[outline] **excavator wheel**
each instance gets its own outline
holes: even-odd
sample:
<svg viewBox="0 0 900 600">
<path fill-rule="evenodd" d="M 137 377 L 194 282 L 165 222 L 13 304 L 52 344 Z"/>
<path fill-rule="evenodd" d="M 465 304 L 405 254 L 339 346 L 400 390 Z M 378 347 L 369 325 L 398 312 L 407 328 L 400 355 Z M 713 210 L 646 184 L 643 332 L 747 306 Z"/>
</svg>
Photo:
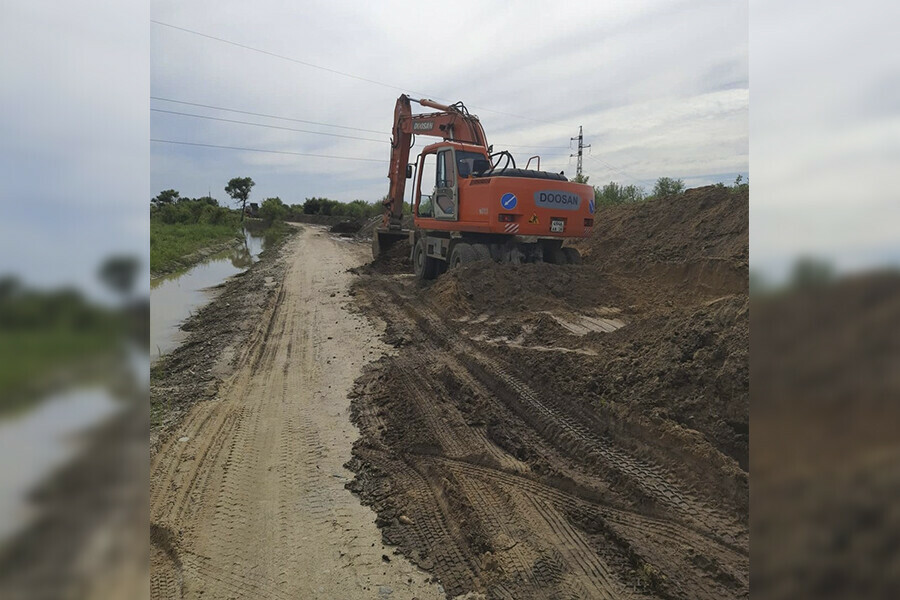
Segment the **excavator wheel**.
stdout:
<svg viewBox="0 0 900 600">
<path fill-rule="evenodd" d="M 574 264 L 578 265 L 582 264 L 582 258 L 578 250 L 570 247 L 566 247 L 561 250 L 565 253 L 566 261 L 570 264 Z"/>
<path fill-rule="evenodd" d="M 552 249 L 545 249 L 544 254 L 544 261 L 553 264 L 568 264 L 568 259 L 566 254 L 562 248 L 556 248 Z"/>
<path fill-rule="evenodd" d="M 488 246 L 480 243 L 476 243 L 471 245 L 472 246 L 477 256 L 476 260 L 492 260 L 491 252 Z"/>
<path fill-rule="evenodd" d="M 427 256 L 424 238 L 420 238 L 416 243 L 413 252 L 413 261 L 415 274 L 418 279 L 425 280 L 431 280 L 438 276 L 438 263 L 437 259 Z"/>
<path fill-rule="evenodd" d="M 456 268 L 461 265 L 470 263 L 480 259 L 479 258 L 478 254 L 471 244 L 460 242 L 455 245 L 451 253 L 449 264 L 449 268 L 452 269 Z"/>
</svg>

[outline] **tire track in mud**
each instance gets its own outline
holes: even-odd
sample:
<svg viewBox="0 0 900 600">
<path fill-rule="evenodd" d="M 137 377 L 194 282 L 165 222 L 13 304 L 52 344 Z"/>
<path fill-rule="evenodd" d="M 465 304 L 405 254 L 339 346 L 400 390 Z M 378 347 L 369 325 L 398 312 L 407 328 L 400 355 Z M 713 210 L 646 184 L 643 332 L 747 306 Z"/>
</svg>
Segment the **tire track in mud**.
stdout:
<svg viewBox="0 0 900 600">
<path fill-rule="evenodd" d="M 151 598 L 323 598 L 368 596 L 381 587 L 392 587 L 394 598 L 439 598 L 437 586 L 425 584 L 425 576 L 402 558 L 384 563 L 377 529 L 372 526 L 372 514 L 344 489 L 345 475 L 341 465 L 349 458 L 353 429 L 346 418 L 347 392 L 369 347 L 378 347 L 328 292 L 347 287 L 346 268 L 362 261 L 335 241 L 313 229 L 304 229 L 293 243 L 292 260 L 271 309 L 242 349 L 235 375 L 220 385 L 217 399 L 198 402 L 155 455 L 151 467 L 151 521 L 164 541 L 152 544 Z M 302 260 L 307 254 L 318 257 L 312 264 Z"/>
<path fill-rule="evenodd" d="M 429 311 L 419 310 L 415 303 L 409 303 L 414 322 L 434 345 L 443 346 L 486 387 L 512 406 L 515 413 L 529 421 L 533 428 L 544 435 L 558 437 L 556 444 L 574 444 L 581 451 L 597 457 L 614 470 L 626 476 L 649 496 L 676 511 L 684 522 L 741 552 L 749 552 L 748 530 L 736 524 L 736 519 L 708 505 L 693 493 L 676 483 L 675 478 L 663 467 L 629 455 L 569 416 L 550 398 L 542 398 L 498 360 L 487 357 L 477 348 L 448 329 L 441 319 Z"/>
<path fill-rule="evenodd" d="M 398 288 L 404 284 L 381 278 L 377 287 L 364 288 L 361 301 L 401 332 L 401 353 L 380 367 L 388 380 L 385 393 L 397 394 L 396 403 L 369 410 L 363 403 L 355 415 L 365 437 L 381 450 L 357 447 L 354 453 L 366 464 L 375 465 L 389 484 L 368 501 L 378 509 L 386 541 L 399 544 L 408 556 L 423 547 L 433 549 L 436 535 L 443 535 L 445 544 L 476 559 L 475 577 L 459 588 L 459 572 L 427 562 L 451 593 L 476 590 L 497 598 L 556 597 L 585 598 L 657 597 L 738 598 L 748 587 L 749 564 L 747 532 L 737 519 L 706 503 L 692 489 L 681 486 L 665 467 L 632 455 L 573 418 L 550 398 L 542 397 L 513 373 L 504 360 L 486 355 L 481 348 L 451 331 L 433 311 Z M 639 504 L 632 511 L 622 509 L 622 500 L 614 492 L 609 505 L 597 502 L 606 492 L 587 489 L 585 498 L 534 480 L 541 477 L 490 439 L 484 427 L 470 426 L 461 412 L 457 390 L 446 387 L 433 365 L 441 365 L 472 392 L 499 403 L 507 416 L 534 431 L 549 451 L 577 458 L 596 478 L 598 466 L 637 489 L 651 504 L 650 509 Z M 426 524 L 433 519 L 460 520 L 486 538 L 483 545 Z M 392 426 L 402 429 L 420 428 L 402 448 L 393 448 Z M 462 496 L 462 509 L 447 501 L 418 502 L 417 510 L 410 510 L 411 499 L 430 495 L 439 500 L 441 496 Z M 452 474 L 452 493 L 429 473 Z M 413 524 L 398 526 L 397 515 L 403 510 L 416 516 Z M 403 405 L 402 426 L 388 413 L 399 404 Z M 422 476 L 414 482 L 405 474 L 412 471 Z M 367 400 L 364 390 L 357 402 Z M 387 310 L 402 305 L 403 311 Z"/>
</svg>

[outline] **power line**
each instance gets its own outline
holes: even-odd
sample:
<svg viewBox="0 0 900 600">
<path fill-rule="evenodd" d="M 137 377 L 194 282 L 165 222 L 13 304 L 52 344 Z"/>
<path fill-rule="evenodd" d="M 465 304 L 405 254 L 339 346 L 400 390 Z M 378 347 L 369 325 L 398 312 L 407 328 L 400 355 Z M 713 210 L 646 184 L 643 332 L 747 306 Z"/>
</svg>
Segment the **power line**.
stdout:
<svg viewBox="0 0 900 600">
<path fill-rule="evenodd" d="M 184 101 L 154 96 L 150 96 L 151 99 L 161 101 L 211 109 L 268 118 L 331 127 L 335 128 L 373 133 L 378 134 L 384 134 L 384 131 L 374 130 L 348 126 L 337 125 L 282 116 L 273 115 L 211 105 Z"/>
<path fill-rule="evenodd" d="M 266 118 L 312 124 L 322 126 L 380 134 L 384 131 L 373 130 L 355 127 L 338 125 L 294 118 L 229 108 L 206 104 L 185 101 L 155 96 L 149 97 L 154 100 L 231 112 Z M 151 111 L 224 121 L 266 127 L 279 128 L 274 126 L 213 117 L 151 108 Z M 568 147 L 558 146 L 534 145 L 506 144 L 502 142 L 494 142 L 496 146 L 508 147 L 550 149 L 568 149 Z M 316 132 L 298 129 L 282 128 L 287 130 L 328 135 L 337 135 L 323 132 Z M 345 136 L 351 139 L 367 140 L 369 138 L 358 138 L 350 136 Z M 372 141 L 383 141 L 387 144 L 387 140 L 368 140 Z"/>
<path fill-rule="evenodd" d="M 324 71 L 406 93 L 411 93 L 428 98 L 430 94 L 423 93 L 345 72 L 318 65 L 297 59 L 226 39 L 186 28 L 151 19 L 151 23 L 188 33 L 266 55 Z M 471 106 L 471 108 L 478 110 L 561 127 L 570 128 L 559 123 L 491 109 L 484 107 Z"/>
<path fill-rule="evenodd" d="M 501 142 L 495 142 L 495 144 L 499 146 L 510 147 L 526 148 L 549 149 L 564 149 L 568 150 L 568 147 L 556 146 L 530 145 L 505 144 Z"/>
<path fill-rule="evenodd" d="M 329 136 L 348 139 L 360 140 L 381 143 L 390 143 L 386 140 L 375 140 L 367 138 L 324 132 L 320 132 L 294 128 L 243 121 L 188 113 L 150 108 L 151 112 L 156 112 L 197 118 L 232 123 L 282 130 L 306 133 Z"/>
<path fill-rule="evenodd" d="M 191 142 L 150 138 L 151 142 L 163 143 L 192 146 L 213 148 L 255 152 L 291 155 L 344 160 L 350 160 L 385 163 L 390 162 L 385 160 L 355 157 L 338 156 L 285 151 L 271 150 L 241 147 L 208 144 Z"/>
<path fill-rule="evenodd" d="M 598 161 L 609 169 L 635 182 L 640 183 L 641 180 L 636 178 L 613 166 L 601 159 L 587 154 L 587 158 Z"/>
</svg>

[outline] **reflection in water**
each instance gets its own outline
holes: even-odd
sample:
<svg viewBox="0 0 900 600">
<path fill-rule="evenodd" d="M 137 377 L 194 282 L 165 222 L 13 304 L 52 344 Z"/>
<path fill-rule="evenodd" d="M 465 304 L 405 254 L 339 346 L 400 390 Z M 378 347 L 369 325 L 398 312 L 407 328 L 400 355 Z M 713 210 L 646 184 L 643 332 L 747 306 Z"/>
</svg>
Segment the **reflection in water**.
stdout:
<svg viewBox="0 0 900 600">
<path fill-rule="evenodd" d="M 264 231 L 245 230 L 244 244 L 211 256 L 187 270 L 158 278 L 151 281 L 150 303 L 151 307 L 150 352 L 154 360 L 178 346 L 186 335 L 179 329 L 181 323 L 211 299 L 209 289 L 222 283 L 228 278 L 246 269 L 254 263 L 264 248 Z"/>
<path fill-rule="evenodd" d="M 37 404 L 35 409 L 5 420 L 0 420 L 0 540 L 6 538 L 28 523 L 30 503 L 26 501 L 25 495 L 49 475 L 54 470 L 66 462 L 77 447 L 77 434 L 113 414 L 118 405 L 107 389 L 99 387 L 66 391 L 56 394 Z"/>
</svg>

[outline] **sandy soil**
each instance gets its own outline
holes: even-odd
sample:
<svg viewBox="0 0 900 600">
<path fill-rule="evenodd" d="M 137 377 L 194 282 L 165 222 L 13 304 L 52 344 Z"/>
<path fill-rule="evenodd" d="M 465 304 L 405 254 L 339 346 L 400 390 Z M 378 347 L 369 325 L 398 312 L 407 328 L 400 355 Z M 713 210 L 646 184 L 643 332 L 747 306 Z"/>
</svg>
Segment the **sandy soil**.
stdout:
<svg viewBox="0 0 900 600">
<path fill-rule="evenodd" d="M 442 598 L 441 589 L 427 575 L 384 546 L 371 509 L 365 507 L 344 487 L 353 475 L 343 467 L 358 432 L 349 420 L 348 394 L 364 363 L 379 357 L 386 349 L 369 320 L 345 311 L 352 274 L 347 270 L 366 261 L 368 247 L 336 239 L 317 227 L 304 227 L 282 250 L 286 268 L 283 279 L 269 279 L 259 300 L 264 309 L 256 327 L 242 325 L 251 333 L 245 343 L 232 350 L 231 362 L 222 357 L 216 362 L 225 379 L 204 389 L 215 389 L 215 396 L 195 403 L 160 437 L 151 462 L 151 597 L 156 598 Z M 165 394 L 164 386 L 156 386 L 157 393 Z"/>
</svg>

